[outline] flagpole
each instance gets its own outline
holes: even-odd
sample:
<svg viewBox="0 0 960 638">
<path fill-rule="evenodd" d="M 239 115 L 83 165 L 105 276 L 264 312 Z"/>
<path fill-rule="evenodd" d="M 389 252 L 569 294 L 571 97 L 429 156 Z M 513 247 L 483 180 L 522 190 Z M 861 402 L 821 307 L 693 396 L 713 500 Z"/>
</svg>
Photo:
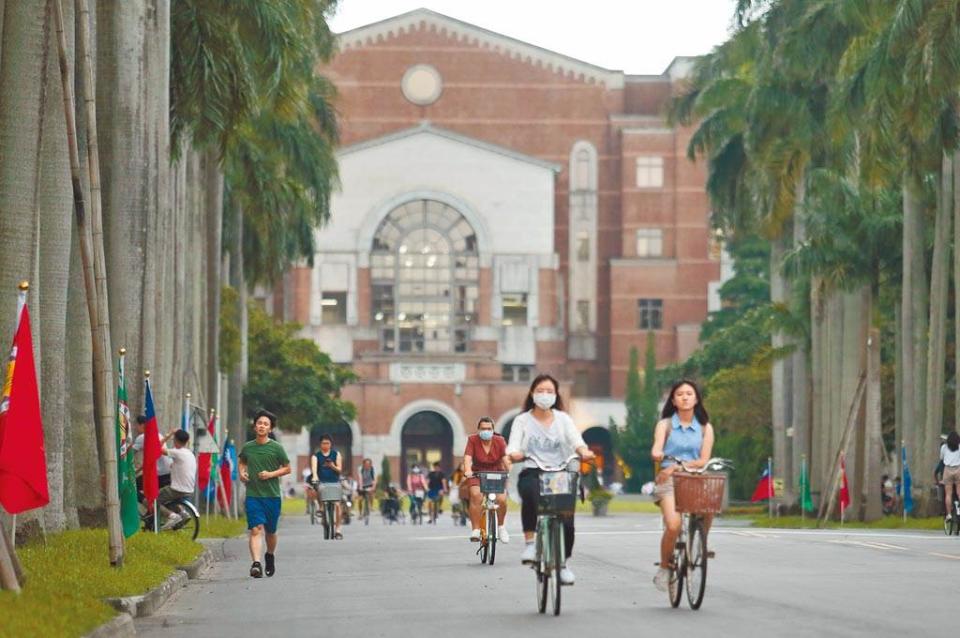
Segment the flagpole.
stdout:
<svg viewBox="0 0 960 638">
<path fill-rule="evenodd" d="M 801 518 L 802 527 L 805 520 L 805 499 L 804 482 L 806 475 L 806 458 L 805 454 L 801 454 L 800 496 L 799 500 L 800 504 Z"/>
<path fill-rule="evenodd" d="M 773 519 L 773 482 L 772 461 L 772 457 L 768 457 L 768 512 L 769 518 Z"/>
<path fill-rule="evenodd" d="M 15 336 L 18 329 L 21 316 L 27 302 L 27 296 L 29 288 L 29 282 L 23 279 L 18 286 L 18 296 L 16 316 L 16 320 L 14 326 L 14 330 Z M 15 542 L 17 527 L 17 514 L 12 514 L 11 537 L 11 544 L 15 547 Z"/>
<path fill-rule="evenodd" d="M 906 452 L 905 439 L 901 439 L 901 468 L 900 475 L 901 483 L 900 496 L 902 515 L 902 520 L 905 525 L 906 522 L 907 515 L 906 506 L 906 483 L 905 479 L 906 473 L 904 469 L 906 466 Z"/>
<path fill-rule="evenodd" d="M 845 508 L 843 494 L 843 478 L 845 474 L 845 455 L 841 450 L 841 462 L 840 466 L 841 470 L 838 479 L 841 488 L 838 491 L 838 496 L 841 514 L 840 523 L 840 529 L 843 529 L 845 514 Z"/>
</svg>

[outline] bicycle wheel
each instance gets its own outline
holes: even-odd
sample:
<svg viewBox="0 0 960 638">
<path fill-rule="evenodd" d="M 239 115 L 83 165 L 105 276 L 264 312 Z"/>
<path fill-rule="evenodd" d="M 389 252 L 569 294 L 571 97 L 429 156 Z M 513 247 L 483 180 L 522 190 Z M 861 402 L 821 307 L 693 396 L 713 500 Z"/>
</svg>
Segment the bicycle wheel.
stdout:
<svg viewBox="0 0 960 638">
<path fill-rule="evenodd" d="M 192 508 L 181 503 L 171 508 L 181 516 L 181 521 L 174 526 L 172 531 L 176 533 L 192 540 L 196 540 L 198 536 L 200 528 L 200 521 L 198 513 Z"/>
<path fill-rule="evenodd" d="M 564 562 L 563 531 L 561 522 L 557 519 L 552 519 L 553 533 L 551 534 L 552 548 L 553 575 L 554 581 L 552 587 L 550 588 L 552 601 L 553 613 L 556 617 L 560 614 L 561 606 L 561 593 L 562 585 L 560 575 Z"/>
<path fill-rule="evenodd" d="M 310 518 L 311 525 L 315 525 L 317 521 L 317 506 L 315 500 L 311 499 L 308 505 L 308 510 Z"/>
<path fill-rule="evenodd" d="M 675 608 L 679 606 L 683 591 L 684 577 L 686 569 L 685 562 L 685 554 L 684 547 L 681 540 L 678 540 L 672 556 L 673 568 L 671 569 L 668 587 L 668 598 L 672 607 Z"/>
<path fill-rule="evenodd" d="M 943 527 L 945 535 L 952 535 L 953 531 L 954 523 L 953 518 L 947 519 L 949 518 L 944 517 L 943 522 Z"/>
<path fill-rule="evenodd" d="M 702 603 L 705 589 L 707 574 L 707 543 L 704 528 L 704 521 L 699 518 L 691 522 L 689 538 L 687 543 L 686 586 L 687 599 L 691 608 L 695 610 L 699 609 Z"/>
<path fill-rule="evenodd" d="M 535 567 L 537 594 L 538 612 L 543 615 L 546 610 L 550 576 L 547 565 L 548 565 L 545 555 L 545 548 L 549 546 L 543 537 L 550 535 L 546 529 L 538 529 L 536 540 L 536 556 Z"/>
<path fill-rule="evenodd" d="M 333 502 L 327 501 L 329 502 L 324 502 L 324 539 L 328 540 L 332 539 L 334 535 L 335 513 Z"/>
<path fill-rule="evenodd" d="M 487 530 L 487 544 L 489 548 L 489 565 L 493 566 L 495 559 L 497 539 L 496 533 L 497 529 L 496 525 L 497 521 L 496 512 L 492 510 L 488 511 Z"/>
</svg>

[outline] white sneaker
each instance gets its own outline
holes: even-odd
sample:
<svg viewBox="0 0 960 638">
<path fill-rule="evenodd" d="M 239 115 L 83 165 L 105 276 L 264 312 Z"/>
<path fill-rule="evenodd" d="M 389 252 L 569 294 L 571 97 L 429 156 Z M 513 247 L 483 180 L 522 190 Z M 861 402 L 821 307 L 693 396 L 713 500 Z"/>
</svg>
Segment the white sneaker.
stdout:
<svg viewBox="0 0 960 638">
<path fill-rule="evenodd" d="M 521 555 L 521 562 L 525 564 L 532 563 L 536 560 L 536 545 L 532 542 L 528 542 L 525 546 L 523 551 Z"/>
<path fill-rule="evenodd" d="M 473 529 L 470 535 L 470 541 L 475 542 L 480 541 L 481 537 L 481 530 L 479 529 Z"/>
<path fill-rule="evenodd" d="M 564 566 L 559 573 L 560 581 L 562 585 L 573 585 L 575 582 L 575 575 L 568 567 Z"/>
<path fill-rule="evenodd" d="M 667 569 L 659 568 L 653 580 L 654 585 L 659 591 L 666 592 L 667 590 L 670 577 L 670 571 Z"/>
<path fill-rule="evenodd" d="M 509 535 L 505 527 L 501 525 L 502 526 L 498 526 L 497 534 L 497 538 L 499 542 L 501 542 L 505 544 L 509 543 Z"/>
<path fill-rule="evenodd" d="M 161 529 L 166 530 L 170 530 L 183 519 L 179 514 L 173 513 L 168 517 L 166 522 Z"/>
</svg>

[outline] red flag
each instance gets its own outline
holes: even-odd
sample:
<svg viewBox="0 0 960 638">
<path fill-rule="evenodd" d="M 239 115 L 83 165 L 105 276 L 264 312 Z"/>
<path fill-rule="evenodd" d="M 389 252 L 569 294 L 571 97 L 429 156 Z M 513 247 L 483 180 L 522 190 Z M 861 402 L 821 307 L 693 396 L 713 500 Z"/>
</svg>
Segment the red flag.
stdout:
<svg viewBox="0 0 960 638">
<path fill-rule="evenodd" d="M 751 498 L 751 502 L 757 502 L 769 499 L 774 495 L 773 491 L 773 487 L 768 467 L 764 472 L 760 480 L 757 485 Z"/>
<path fill-rule="evenodd" d="M 8 363 L 6 380 L 0 400 L 0 503 L 11 515 L 46 505 L 49 501 L 43 434 L 28 308 L 24 305 Z"/>
<path fill-rule="evenodd" d="M 232 496 L 231 469 L 229 462 L 225 455 L 223 460 L 220 464 L 220 474 L 222 490 L 223 490 L 219 495 L 220 502 L 224 509 L 228 508 L 231 502 Z"/>
<path fill-rule="evenodd" d="M 198 453 L 198 461 L 197 474 L 199 491 L 204 492 L 207 488 L 211 479 L 212 461 L 212 453 L 206 452 Z"/>
<path fill-rule="evenodd" d="M 147 419 L 144 432 L 143 465 L 143 489 L 146 502 L 151 505 L 157 499 L 159 492 L 159 487 L 157 469 L 157 461 L 162 455 L 159 432 L 148 378 L 145 382 L 145 415 Z"/>
<path fill-rule="evenodd" d="M 845 459 L 844 455 L 841 455 L 841 486 L 839 494 L 839 499 L 841 511 L 845 510 L 851 503 L 848 487 L 847 477 L 845 469 Z"/>
</svg>

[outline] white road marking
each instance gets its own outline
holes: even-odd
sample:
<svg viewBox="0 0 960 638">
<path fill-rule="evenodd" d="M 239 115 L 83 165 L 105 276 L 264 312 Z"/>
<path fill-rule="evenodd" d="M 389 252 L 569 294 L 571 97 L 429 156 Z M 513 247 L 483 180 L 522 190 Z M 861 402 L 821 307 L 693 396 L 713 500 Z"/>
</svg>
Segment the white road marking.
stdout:
<svg viewBox="0 0 960 638">
<path fill-rule="evenodd" d="M 929 555 L 944 558 L 955 560 L 960 560 L 960 555 L 955 555 L 945 554 L 934 552 L 929 552 Z"/>
<path fill-rule="evenodd" d="M 877 542 L 861 541 L 838 539 L 829 540 L 830 543 L 863 547 L 875 549 L 888 550 L 900 550 L 904 551 L 908 549 L 906 547 Z"/>
</svg>

